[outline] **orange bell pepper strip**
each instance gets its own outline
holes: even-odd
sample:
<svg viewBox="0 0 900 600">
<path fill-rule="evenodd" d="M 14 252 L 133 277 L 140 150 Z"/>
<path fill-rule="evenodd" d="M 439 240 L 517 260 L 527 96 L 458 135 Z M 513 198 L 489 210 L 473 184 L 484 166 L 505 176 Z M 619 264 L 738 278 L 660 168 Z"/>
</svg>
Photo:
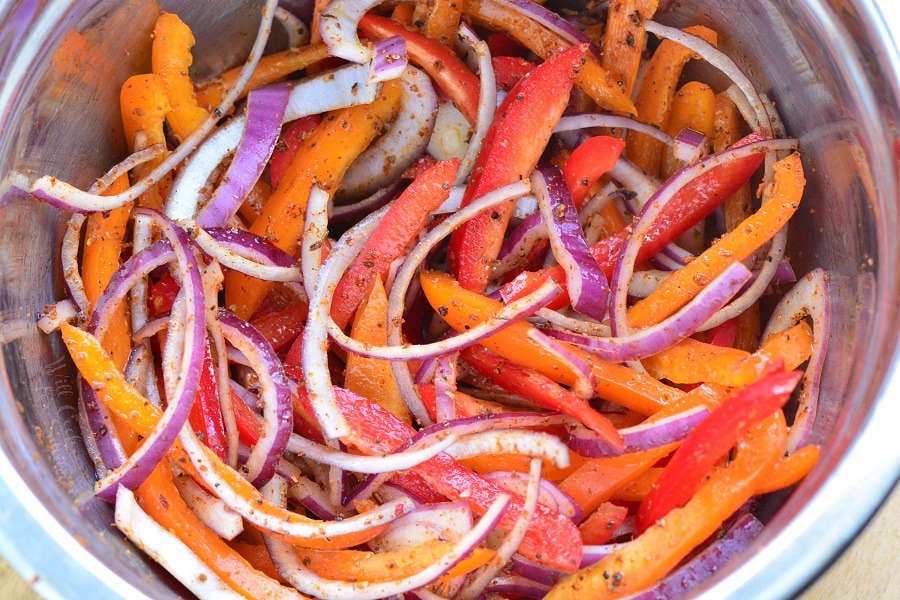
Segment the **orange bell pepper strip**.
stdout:
<svg viewBox="0 0 900 600">
<path fill-rule="evenodd" d="M 367 36 L 374 39 L 384 39 L 394 36 L 402 36 L 406 41 L 409 60 L 424 70 L 440 89 L 462 113 L 470 124 L 474 126 L 477 121 L 480 87 L 479 79 L 454 52 L 432 37 L 413 31 L 394 20 L 372 14 L 367 14 L 359 21 L 359 30 Z M 456 38 L 456 31 L 454 27 L 452 40 Z"/>
<path fill-rule="evenodd" d="M 554 127 L 567 105 L 575 76 L 581 70 L 587 47 L 583 45 L 571 47 L 554 54 L 514 87 L 498 109 L 473 168 L 472 175 L 461 202 L 464 207 L 477 198 L 510 183 L 529 177 L 543 153 Z M 464 288 L 479 292 L 486 288 L 493 267 L 499 253 L 515 202 L 511 200 L 477 215 L 461 226 L 451 235 L 448 256 L 449 266 Z"/>
<path fill-rule="evenodd" d="M 236 552 L 248 562 L 251 566 L 274 580 L 284 584 L 290 584 L 280 574 L 272 561 L 267 548 L 262 542 L 252 542 L 241 539 L 228 541 L 229 547 Z"/>
<path fill-rule="evenodd" d="M 189 75 L 189 69 L 193 61 L 191 49 L 196 41 L 189 27 L 176 14 L 163 12 L 158 18 L 154 27 L 151 57 L 153 73 L 159 75 L 164 85 L 171 108 L 167 116 L 167 120 L 175 136 L 180 140 L 186 138 L 205 121 L 210 114 L 198 104 L 195 96 L 193 83 Z"/>
<path fill-rule="evenodd" d="M 408 423 L 412 423 L 412 416 L 401 394 L 389 361 L 371 358 L 351 353 L 347 355 L 344 383 L 344 387 L 355 393 L 373 400 L 400 419 Z M 388 300 L 380 276 L 376 275 L 370 293 L 358 310 L 351 331 L 351 337 L 359 341 L 379 345 L 387 345 L 386 317 Z"/>
<path fill-rule="evenodd" d="M 621 502 L 632 502 L 639 503 L 643 501 L 663 471 L 663 467 L 651 467 L 633 480 L 614 491 L 610 500 Z"/>
<path fill-rule="evenodd" d="M 660 477 L 640 506 L 637 513 L 637 527 L 640 532 L 662 519 L 672 510 L 683 506 L 691 497 L 715 464 L 728 453 L 738 439 L 749 427 L 781 409 L 802 376 L 798 371 L 782 371 L 770 374 L 751 384 L 740 389 L 724 400 L 722 404 L 692 430 L 669 460 Z"/>
<path fill-rule="evenodd" d="M 369 551 L 351 550 L 332 551 L 297 548 L 294 551 L 304 565 L 321 577 L 333 580 L 379 582 L 390 581 L 408 577 L 426 568 L 444 556 L 454 545 L 449 542 L 436 540 L 415 546 L 377 553 Z M 495 554 L 492 550 L 485 548 L 476 548 L 464 563 L 459 563 L 445 575 L 450 577 L 464 575 L 486 563 Z"/>
<path fill-rule="evenodd" d="M 392 119 L 399 109 L 401 98 L 400 84 L 394 80 L 384 84 L 374 103 L 346 108 L 330 113 L 305 141 L 259 216 L 250 228 L 252 233 L 266 238 L 283 250 L 295 256 L 299 253 L 298 243 L 304 230 L 306 204 L 312 187 L 316 185 L 333 195 L 344 174 L 354 160 L 382 130 L 383 126 Z M 225 277 L 225 294 L 227 306 L 241 318 L 247 319 L 255 312 L 272 286 L 271 282 L 263 281 L 232 271 Z"/>
<path fill-rule="evenodd" d="M 333 297 L 331 315 L 339 327 L 344 328 L 351 320 L 360 302 L 368 294 L 376 276 L 384 281 L 388 278 L 391 264 L 407 252 L 427 223 L 433 211 L 447 199 L 459 165 L 458 158 L 436 163 L 417 176 L 393 203 L 356 258 L 337 285 Z"/>
<path fill-rule="evenodd" d="M 464 458 L 458 462 L 477 473 L 483 474 L 498 471 L 514 471 L 528 474 L 531 460 L 528 456 L 506 454 L 488 454 Z M 588 459 L 570 452 L 570 465 L 565 468 L 558 467 L 548 461 L 543 461 L 541 477 L 546 480 L 556 482 L 562 481 L 571 474 Z"/>
<path fill-rule="evenodd" d="M 579 530 L 586 545 L 601 545 L 607 543 L 612 537 L 615 532 L 623 523 L 629 511 L 626 507 L 617 505 L 610 502 L 604 502 L 579 525 Z"/>
<path fill-rule="evenodd" d="M 675 93 L 665 131 L 674 138 L 683 130 L 687 128 L 700 132 L 710 140 L 714 134 L 714 124 L 716 96 L 711 87 L 704 83 L 696 81 L 690 81 L 685 84 Z M 660 174 L 663 179 L 668 178 L 684 164 L 675 158 L 674 154 L 670 151 L 665 153 Z"/>
<path fill-rule="evenodd" d="M 795 484 L 805 477 L 817 462 L 821 451 L 817 445 L 807 445 L 787 456 L 782 456 L 771 465 L 764 475 L 760 476 L 758 480 L 755 495 L 761 495 L 787 487 Z"/>
<path fill-rule="evenodd" d="M 652 414 L 681 395 L 681 391 L 665 385 L 655 379 L 624 366 L 599 360 L 572 345 L 569 350 L 591 365 L 591 376 L 594 389 L 600 396 L 644 414 Z M 447 273 L 430 272 L 421 274 L 420 281 L 428 301 L 441 317 L 458 332 L 488 319 L 502 308 L 502 304 L 495 300 L 466 290 Z M 534 326 L 524 321 L 516 321 L 480 342 L 485 347 L 514 363 L 533 369 L 559 383 L 571 386 L 577 379 L 570 367 L 532 338 L 530 332 L 537 331 Z"/>
<path fill-rule="evenodd" d="M 495 0 L 466 0 L 463 11 L 476 22 L 491 29 L 503 31 L 516 41 L 538 56 L 545 60 L 553 54 L 569 47 L 569 43 L 553 32 L 526 16 Z M 616 77 L 610 73 L 592 56 L 586 56 L 585 61 L 576 77 L 576 84 L 595 102 L 603 109 L 620 114 L 635 115 L 638 111 L 619 85 Z"/>
<path fill-rule="evenodd" d="M 130 151 L 138 151 L 138 132 L 143 135 L 143 147 L 159 144 L 166 145 L 164 126 L 166 115 L 172 110 L 162 78 L 158 75 L 152 73 L 132 76 L 126 80 L 120 91 L 120 108 L 126 144 Z M 141 206 L 162 210 L 165 195 L 170 177 L 167 177 L 149 189 L 137 202 Z M 135 168 L 134 172 L 138 177 L 142 177 L 159 164 L 165 157 L 161 156 Z"/>
<path fill-rule="evenodd" d="M 639 118 L 642 122 L 665 129 L 667 124 L 672 103 L 683 68 L 690 59 L 695 58 L 694 53 L 685 47 L 671 40 L 663 40 L 649 61 L 635 102 Z M 664 144 L 656 139 L 641 133 L 630 131 L 627 136 L 628 143 L 626 153 L 629 159 L 646 173 L 656 177 L 659 173 L 663 154 Z M 717 32 L 705 27 L 697 25 L 685 28 L 685 32 L 698 36 L 713 45 L 717 45 Z"/>
<path fill-rule="evenodd" d="M 744 260 L 761 247 L 780 230 L 797 210 L 805 185 L 803 168 L 799 154 L 794 153 L 775 163 L 773 181 L 765 192 L 762 207 L 736 229 L 725 234 L 699 256 L 684 267 L 676 271 L 648 296 L 634 304 L 628 311 L 628 323 L 634 327 L 644 327 L 658 323 L 675 312 L 701 291 L 707 282 L 711 281 L 733 263 Z"/>
<path fill-rule="evenodd" d="M 329 57 L 327 46 L 321 43 L 295 48 L 291 48 L 262 57 L 239 98 L 244 98 L 250 91 L 281 80 L 296 72 L 301 71 Z M 242 70 L 242 65 L 224 72 L 215 78 L 198 85 L 195 94 L 198 105 L 206 110 L 211 111 L 218 107 L 227 92 L 233 85 Z"/>
<path fill-rule="evenodd" d="M 656 523 L 635 539 L 593 565 L 563 578 L 548 593 L 546 600 L 580 599 L 587 597 L 600 600 L 623 597 L 647 588 L 663 577 L 696 547 L 716 532 L 724 521 L 756 492 L 758 480 L 784 450 L 787 432 L 783 417 L 779 411 L 775 416 L 768 418 L 751 428 L 739 441 L 735 458 L 729 462 L 714 468 L 709 474 L 705 482 L 684 507 L 670 511 L 665 520 Z"/>
<path fill-rule="evenodd" d="M 640 476 L 647 470 L 673 451 L 678 444 L 670 444 L 645 451 L 630 453 L 619 456 L 590 459 L 559 483 L 560 489 L 570 495 L 586 513 L 596 510 L 602 503 L 610 500 L 616 491 Z"/>
<path fill-rule="evenodd" d="M 658 7 L 658 0 L 625 0 L 610 3 L 604 32 L 601 43 L 602 55 L 601 65 L 616 79 L 626 97 L 631 98 L 646 44 L 646 31 L 644 27 L 644 21 L 653 17 Z"/>
<path fill-rule="evenodd" d="M 523 367 L 507 360 L 484 347 L 476 344 L 463 349 L 459 355 L 479 373 L 501 387 L 544 408 L 569 415 L 595 432 L 613 447 L 620 450 L 624 450 L 624 442 L 615 427 L 608 418 L 591 407 L 587 401 L 571 392 L 535 370 Z"/>
<path fill-rule="evenodd" d="M 456 39 L 462 13 L 461 7 L 464 3 L 453 0 L 432 0 L 426 3 L 418 3 L 419 6 L 425 5 L 427 13 L 424 17 L 424 24 L 421 29 L 427 37 L 438 41 L 442 44 L 452 47 Z"/>
</svg>

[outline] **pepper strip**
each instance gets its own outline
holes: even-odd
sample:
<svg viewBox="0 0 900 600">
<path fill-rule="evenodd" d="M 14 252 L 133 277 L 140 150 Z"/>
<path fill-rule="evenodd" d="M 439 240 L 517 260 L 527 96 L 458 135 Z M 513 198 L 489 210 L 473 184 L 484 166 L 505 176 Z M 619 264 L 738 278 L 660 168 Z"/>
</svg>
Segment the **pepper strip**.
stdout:
<svg viewBox="0 0 900 600">
<path fill-rule="evenodd" d="M 553 54 L 571 46 L 568 42 L 535 21 L 494 0 L 466 0 L 463 11 L 477 22 L 490 28 L 502 30 L 519 43 L 545 60 Z M 612 112 L 629 115 L 636 115 L 639 111 L 619 86 L 615 76 L 610 73 L 593 57 L 588 55 L 576 79 L 576 84 L 602 108 Z"/>
<path fill-rule="evenodd" d="M 554 586 L 546 596 L 547 600 L 580 599 L 588 596 L 599 600 L 619 597 L 637 592 L 652 585 L 672 569 L 697 546 L 716 532 L 723 522 L 755 494 L 760 477 L 785 449 L 787 434 L 783 416 L 780 411 L 773 416 L 752 427 L 738 442 L 735 459 L 712 470 L 704 484 L 684 507 L 670 512 L 664 522 L 656 523 L 635 539 L 593 565 L 563 579 Z"/>
<path fill-rule="evenodd" d="M 460 205 L 466 206 L 476 199 L 507 184 L 516 182 L 529 177 L 542 155 L 556 124 L 567 105 L 575 76 L 582 67 L 587 47 L 583 45 L 568 48 L 550 57 L 516 85 L 497 110 L 496 115 L 486 135 Z M 461 226 L 451 235 L 448 254 L 450 268 L 464 288 L 481 293 L 486 287 L 503 242 L 503 238 L 515 205 L 515 200 L 511 200 L 481 213 Z"/>
<path fill-rule="evenodd" d="M 665 385 L 653 378 L 621 365 L 600 360 L 573 346 L 568 346 L 567 350 L 591 366 L 591 377 L 594 390 L 602 397 L 644 414 L 652 414 L 682 395 L 680 391 Z M 428 301 L 441 317 L 457 331 L 463 331 L 489 318 L 502 308 L 502 303 L 476 293 L 465 290 L 448 273 L 428 272 L 421 275 L 420 281 Z M 559 383 L 570 386 L 575 383 L 576 377 L 570 366 L 533 339 L 537 329 L 525 321 L 516 321 L 479 342 L 485 347 L 517 364 L 533 369 Z"/>
<path fill-rule="evenodd" d="M 671 40 L 663 40 L 649 61 L 635 102 L 640 121 L 666 130 L 672 102 L 683 68 L 687 62 L 696 56 L 691 50 Z M 663 143 L 645 134 L 630 130 L 627 136 L 627 157 L 647 174 L 654 176 L 659 174 L 664 147 Z M 685 28 L 685 32 L 700 37 L 714 46 L 717 45 L 717 33 L 709 28 L 697 25 Z"/>
<path fill-rule="evenodd" d="M 402 95 L 400 83 L 394 79 L 384 84 L 379 95 L 373 103 L 346 108 L 328 114 L 312 133 L 307 137 L 257 219 L 250 228 L 251 232 L 267 239 L 283 250 L 295 256 L 299 253 L 298 242 L 303 234 L 306 206 L 312 187 L 316 185 L 332 195 L 337 188 L 344 174 L 355 159 L 382 130 L 383 126 L 392 119 L 399 109 Z M 248 319 L 255 312 L 272 286 L 272 282 L 263 281 L 232 271 L 225 277 L 225 292 L 227 305 L 239 318 Z"/>
<path fill-rule="evenodd" d="M 191 53 L 195 40 L 190 28 L 175 14 L 163 12 L 158 18 L 154 27 L 151 60 L 153 73 L 159 75 L 165 88 L 171 107 L 166 119 L 178 139 L 185 139 L 208 118 L 209 113 L 198 105 L 194 92 L 194 86 L 188 72 L 193 60 Z"/>
<path fill-rule="evenodd" d="M 460 6 L 465 3 L 456 0 L 431 0 L 424 3 L 427 11 L 423 28 L 423 32 L 427 37 L 438 41 L 442 44 L 452 47 L 455 41 L 460 22 L 462 12 Z"/>
<path fill-rule="evenodd" d="M 159 144 L 166 145 L 164 125 L 166 115 L 172 110 L 162 77 L 155 74 L 143 74 L 129 77 L 120 89 L 120 109 L 126 144 L 130 151 L 138 150 L 137 143 L 137 132 L 143 133 L 143 142 L 144 147 Z M 140 206 L 161 210 L 164 203 L 163 199 L 169 179 L 168 175 L 163 181 L 152 187 L 137 200 Z M 165 156 L 161 156 L 135 168 L 135 173 L 139 179 L 148 173 L 163 160 Z"/>
<path fill-rule="evenodd" d="M 268 55 L 262 57 L 239 98 L 245 97 L 250 91 L 273 83 L 326 59 L 330 56 L 326 45 L 322 43 L 317 43 L 298 48 L 292 48 Z M 207 110 L 213 110 L 220 104 L 222 99 L 238 77 L 242 69 L 241 66 L 226 71 L 217 77 L 198 86 L 195 92 L 198 104 Z"/>
<path fill-rule="evenodd" d="M 743 261 L 775 235 L 788 221 L 798 208 L 805 184 L 804 172 L 799 154 L 795 153 L 775 163 L 773 170 L 773 181 L 765 191 L 761 208 L 734 230 L 725 234 L 698 257 L 663 281 L 649 296 L 639 301 L 628 309 L 628 324 L 637 328 L 653 325 L 670 316 L 701 291 L 706 283 L 713 280 L 734 262 Z"/>
<path fill-rule="evenodd" d="M 602 66 L 617 80 L 625 96 L 631 98 L 646 43 L 646 31 L 644 27 L 644 21 L 653 17 L 658 7 L 658 0 L 626 0 L 610 3 L 602 41 Z"/>
<path fill-rule="evenodd" d="M 689 81 L 677 90 L 673 98 L 671 110 L 666 127 L 666 132 L 675 139 L 683 129 L 691 129 L 703 134 L 708 140 L 714 136 L 715 94 L 711 87 L 704 83 L 696 81 Z M 675 158 L 672 151 L 668 150 L 664 155 L 661 170 L 662 179 L 666 179 L 682 167 L 685 163 Z M 693 251 L 694 246 L 686 245 L 687 249 Z M 702 243 L 702 237 L 697 242 Z"/>
</svg>

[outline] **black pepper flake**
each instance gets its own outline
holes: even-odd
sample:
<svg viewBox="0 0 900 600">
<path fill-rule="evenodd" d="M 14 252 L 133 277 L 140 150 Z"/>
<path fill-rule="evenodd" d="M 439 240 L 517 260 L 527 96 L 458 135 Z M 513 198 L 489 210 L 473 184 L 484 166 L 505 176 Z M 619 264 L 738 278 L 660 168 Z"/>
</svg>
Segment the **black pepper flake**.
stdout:
<svg viewBox="0 0 900 600">
<path fill-rule="evenodd" d="M 445 306 L 442 306 L 438 307 L 438 312 L 441 317 L 445 317 L 449 314 L 449 309 Z"/>
</svg>

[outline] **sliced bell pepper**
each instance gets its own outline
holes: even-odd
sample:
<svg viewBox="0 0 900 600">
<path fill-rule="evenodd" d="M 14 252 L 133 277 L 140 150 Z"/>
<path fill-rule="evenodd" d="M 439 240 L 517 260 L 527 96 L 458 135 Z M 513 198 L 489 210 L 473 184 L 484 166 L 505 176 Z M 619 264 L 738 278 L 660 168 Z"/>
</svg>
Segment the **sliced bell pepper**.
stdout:
<svg viewBox="0 0 900 600">
<path fill-rule="evenodd" d="M 624 443 L 615 426 L 603 415 L 592 408 L 588 402 L 562 387 L 549 378 L 532 369 L 526 368 L 509 361 L 480 345 L 473 345 L 461 350 L 461 356 L 481 374 L 500 386 L 536 404 L 541 407 L 566 414 L 576 419 L 595 432 L 615 448 L 624 449 Z"/>
<path fill-rule="evenodd" d="M 637 513 L 637 526 L 639 531 L 643 531 L 673 510 L 682 506 L 688 501 L 715 464 L 724 457 L 748 428 L 781 409 L 802 376 L 802 372 L 790 371 L 773 373 L 741 389 L 728 398 L 690 432 L 670 459 L 660 477 L 640 506 Z"/>
<path fill-rule="evenodd" d="M 224 422 L 222 414 L 216 375 L 209 348 L 207 345 L 201 371 L 197 395 L 189 413 L 189 423 L 200 439 L 223 460 L 227 460 L 227 442 L 225 436 Z"/>
<path fill-rule="evenodd" d="M 524 58 L 515 56 L 492 56 L 492 66 L 494 70 L 495 82 L 498 89 L 509 92 L 518 82 L 535 69 L 536 64 Z"/>
<path fill-rule="evenodd" d="M 456 0 L 431 0 L 426 3 L 418 3 L 417 8 L 425 6 L 424 22 L 422 26 L 422 31 L 428 38 L 436 40 L 442 44 L 452 48 L 456 40 L 462 12 L 461 8 L 462 4 Z"/>
<path fill-rule="evenodd" d="M 171 107 L 162 78 L 153 73 L 132 76 L 127 79 L 120 90 L 120 108 L 126 144 L 130 151 L 139 150 L 138 141 L 144 147 L 161 144 L 165 147 L 166 139 L 164 128 L 165 118 L 170 111 Z M 138 205 L 162 210 L 171 177 L 166 175 L 157 185 L 153 186 L 138 199 Z M 164 160 L 164 154 L 135 168 L 134 173 L 138 178 L 142 177 Z M 138 133 L 142 134 L 143 140 L 138 140 Z"/>
<path fill-rule="evenodd" d="M 663 467 L 651 467 L 645 471 L 639 476 L 616 490 L 613 494 L 611 499 L 614 501 L 640 503 L 645 499 L 663 471 Z"/>
<path fill-rule="evenodd" d="M 786 441 L 786 429 L 783 417 L 779 412 L 753 427 L 740 438 L 734 460 L 714 468 L 709 474 L 704 484 L 684 507 L 670 512 L 664 521 L 657 522 L 635 539 L 593 565 L 560 580 L 546 596 L 547 600 L 579 599 L 583 598 L 608 599 L 629 595 L 649 587 L 664 576 L 695 548 L 719 529 L 722 523 L 755 493 L 757 482 L 784 449 Z"/>
<path fill-rule="evenodd" d="M 567 105 L 574 79 L 582 67 L 587 46 L 572 46 L 553 55 L 517 84 L 502 103 L 486 135 L 461 203 L 464 207 L 477 198 L 502 186 L 528 177 L 537 164 L 552 133 L 553 128 Z M 503 238 L 516 201 L 511 200 L 479 215 L 460 226 L 451 236 L 448 254 L 449 266 L 464 288 L 479 292 L 485 289 L 501 247 Z"/>
<path fill-rule="evenodd" d="M 294 73 L 305 69 L 330 57 L 326 44 L 319 43 L 296 48 L 291 48 L 262 57 L 239 98 L 245 97 L 250 91 L 278 81 Z M 226 71 L 219 76 L 198 86 L 195 92 L 198 104 L 207 110 L 212 111 L 220 104 L 227 91 L 231 88 L 244 66 L 240 66 Z"/>
<path fill-rule="evenodd" d="M 625 0 L 610 3 L 601 47 L 602 53 L 601 65 L 616 79 L 626 97 L 631 97 L 646 44 L 646 31 L 644 27 L 644 21 L 653 17 L 658 7 L 658 0 Z"/>
<path fill-rule="evenodd" d="M 773 181 L 765 193 L 763 203 L 759 210 L 744 221 L 742 225 L 721 237 L 699 256 L 664 280 L 650 295 L 634 304 L 628 311 L 628 323 L 634 327 L 645 327 L 659 322 L 675 312 L 701 291 L 706 284 L 714 279 L 730 265 L 747 258 L 776 234 L 797 210 L 805 185 L 804 171 L 799 154 L 794 153 L 775 163 Z"/>
<path fill-rule="evenodd" d="M 696 81 L 689 81 L 679 88 L 673 97 L 671 109 L 666 126 L 666 132 L 674 138 L 684 129 L 691 129 L 703 134 L 708 140 L 714 136 L 715 94 L 710 86 L 704 83 Z M 663 179 L 667 178 L 681 167 L 683 163 L 674 157 L 673 153 L 669 151 L 664 154 L 660 174 Z M 687 249 L 694 251 L 694 247 L 687 245 Z"/>
<path fill-rule="evenodd" d="M 479 474 L 483 474 L 498 471 L 514 471 L 522 473 L 529 473 L 531 458 L 526 456 L 511 454 L 485 454 L 466 458 L 458 461 L 463 465 Z M 579 455 L 570 452 L 570 465 L 564 468 L 560 468 L 548 461 L 543 461 L 541 478 L 549 481 L 560 482 L 570 475 L 587 460 Z"/>
<path fill-rule="evenodd" d="M 335 289 L 331 314 L 338 326 L 344 329 L 351 320 L 360 302 L 369 292 L 376 277 L 387 280 L 391 263 L 405 254 L 427 223 L 432 211 L 439 207 L 448 197 L 459 165 L 458 158 L 437 162 L 418 176 L 393 203 Z"/>
<path fill-rule="evenodd" d="M 747 182 L 764 160 L 762 153 L 731 161 L 709 170 L 682 188 L 667 204 L 644 239 L 638 254 L 637 263 L 642 264 L 658 253 L 668 244 L 674 241 L 692 226 L 706 218 L 738 189 Z M 565 287 L 565 274 L 561 267 L 557 266 L 535 272 L 524 272 L 500 289 L 504 302 L 509 302 L 535 290 L 551 277 Z M 624 230 L 613 236 L 602 239 L 591 247 L 591 253 L 606 274 L 610 276 L 628 238 L 628 232 Z M 754 133 L 741 140 L 735 147 L 764 139 Z M 554 307 L 564 306 L 568 299 L 562 297 L 549 306 Z"/>
<path fill-rule="evenodd" d="M 269 161 L 269 178 L 272 188 L 277 188 L 294 157 L 302 146 L 303 142 L 321 122 L 321 118 L 317 115 L 311 115 L 291 122 L 284 126 Z"/>
<path fill-rule="evenodd" d="M 787 487 L 795 484 L 805 477 L 817 462 L 821 451 L 817 445 L 806 445 L 789 455 L 781 457 L 773 463 L 765 473 L 759 477 L 756 490 L 756 495 L 761 495 Z"/>
<path fill-rule="evenodd" d="M 444 44 L 431 37 L 411 30 L 396 21 L 372 14 L 365 14 L 359 23 L 359 30 L 369 37 L 376 39 L 383 39 L 394 36 L 402 36 L 406 41 L 409 60 L 414 64 L 422 68 L 465 117 L 473 127 L 477 121 L 480 87 L 479 78 L 468 69 L 463 61 Z"/>
<path fill-rule="evenodd" d="M 412 423 L 412 416 L 401 394 L 389 361 L 371 358 L 349 353 L 347 357 L 344 382 L 344 387 L 357 394 L 375 401 L 404 422 Z M 369 294 L 357 311 L 351 330 L 351 337 L 359 341 L 376 345 L 387 345 L 387 297 L 380 276 L 377 274 Z"/>
<path fill-rule="evenodd" d="M 151 58 L 153 73 L 159 75 L 164 85 L 171 108 L 166 118 L 176 137 L 181 140 L 187 137 L 208 118 L 209 113 L 198 104 L 194 91 L 194 86 L 188 72 L 193 60 L 191 49 L 196 41 L 189 27 L 176 14 L 163 12 L 158 18 L 154 28 Z"/>
<path fill-rule="evenodd" d="M 671 40 L 663 40 L 649 61 L 635 102 L 640 120 L 645 123 L 665 129 L 678 83 L 685 63 L 696 56 L 691 50 Z M 646 173 L 655 176 L 659 174 L 664 144 L 654 138 L 632 130 L 627 136 L 628 144 L 626 152 L 629 159 Z M 698 36 L 713 45 L 717 44 L 717 33 L 706 27 L 698 25 L 685 28 L 685 32 Z"/>
<path fill-rule="evenodd" d="M 680 391 L 665 385 L 653 378 L 621 365 L 600 360 L 571 345 L 568 350 L 591 365 L 591 377 L 595 392 L 601 397 L 620 404 L 643 414 L 652 414 L 681 395 Z M 500 302 L 477 293 L 465 290 L 448 273 L 428 272 L 419 277 L 423 290 L 431 305 L 445 321 L 458 331 L 463 331 L 489 318 L 503 308 Z M 516 364 L 534 369 L 556 382 L 571 386 L 577 378 L 569 366 L 532 338 L 531 332 L 537 329 L 526 321 L 516 321 L 480 342 L 485 347 Z"/>
<path fill-rule="evenodd" d="M 398 81 L 389 81 L 384 84 L 378 97 L 370 104 L 350 107 L 330 113 L 306 140 L 259 216 L 250 229 L 252 233 L 264 237 L 286 252 L 296 256 L 299 252 L 297 245 L 303 234 L 306 205 L 312 187 L 316 185 L 332 195 L 337 188 L 344 174 L 354 160 L 382 130 L 383 126 L 392 119 L 399 109 L 401 98 L 401 87 Z M 227 307 L 241 318 L 249 319 L 272 287 L 272 283 L 256 279 L 231 270 L 225 277 L 225 294 Z"/>
<path fill-rule="evenodd" d="M 506 4 L 495 0 L 468 0 L 464 5 L 464 12 L 477 22 L 491 29 L 502 31 L 526 48 L 544 60 L 563 49 L 568 48 L 571 44 L 557 34 Z M 622 114 L 635 115 L 637 111 L 634 105 L 618 84 L 617 78 L 610 74 L 593 56 L 587 56 L 577 77 L 576 83 L 588 96 L 602 108 L 609 111 Z"/>
<path fill-rule="evenodd" d="M 459 417 L 482 416 L 509 412 L 510 408 L 502 404 L 474 397 L 456 390 L 453 395 L 455 414 Z M 435 385 L 428 383 L 421 383 L 416 386 L 420 396 L 431 418 L 436 420 L 436 394 Z"/>
<path fill-rule="evenodd" d="M 606 544 L 612 537 L 615 532 L 623 523 L 628 513 L 627 507 L 617 505 L 610 502 L 603 502 L 578 527 L 585 545 L 597 545 Z"/>
<path fill-rule="evenodd" d="M 492 57 L 513 57 L 522 58 L 526 57 L 529 51 L 505 33 L 499 32 L 493 32 L 488 34 L 486 40 Z"/>
<path fill-rule="evenodd" d="M 275 351 L 280 353 L 287 349 L 303 331 L 307 319 L 309 307 L 305 301 L 297 300 L 280 309 L 274 310 L 254 317 L 250 323 L 255 328 L 269 341 Z"/>
<path fill-rule="evenodd" d="M 571 194 L 576 209 L 582 209 L 591 186 L 614 167 L 625 145 L 623 140 L 608 136 L 594 136 L 581 143 L 570 155 L 562 169 L 564 179 Z"/>
</svg>

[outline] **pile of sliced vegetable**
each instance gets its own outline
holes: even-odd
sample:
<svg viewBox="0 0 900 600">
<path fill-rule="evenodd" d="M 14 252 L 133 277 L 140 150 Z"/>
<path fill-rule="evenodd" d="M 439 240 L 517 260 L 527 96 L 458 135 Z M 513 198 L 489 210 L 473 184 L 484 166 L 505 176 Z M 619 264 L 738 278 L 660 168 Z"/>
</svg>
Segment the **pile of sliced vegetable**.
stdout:
<svg viewBox="0 0 900 600">
<path fill-rule="evenodd" d="M 152 71 L 129 78 L 121 87 L 121 117 L 130 154 L 85 192 L 52 176 L 17 173 L 14 182 L 37 198 L 72 213 L 61 250 L 68 297 L 47 309 L 40 326 L 60 333 L 80 374 L 80 426 L 97 470 L 96 494 L 114 505 L 118 529 L 198 596 L 262 598 L 539 598 L 674 597 L 686 592 L 744 549 L 763 528 L 752 512 L 759 496 L 796 484 L 815 464 L 819 449 L 810 442 L 829 325 L 828 274 L 817 269 L 796 279 L 786 254 L 786 225 L 799 206 L 805 182 L 797 141 L 776 137 L 781 128 L 772 104 L 717 47 L 717 32 L 699 25 L 680 30 L 655 22 L 657 0 L 617 0 L 573 18 L 527 0 L 481 0 L 384 3 L 362 0 L 317 1 L 310 16 L 268 0 L 248 62 L 205 83 L 190 79 L 193 35 L 176 14 L 160 14 L 152 39 Z M 687 78 L 684 65 L 702 60 L 731 83 L 725 90 Z M 269 31 L 284 26 L 292 47 L 263 56 Z"/>
</svg>

